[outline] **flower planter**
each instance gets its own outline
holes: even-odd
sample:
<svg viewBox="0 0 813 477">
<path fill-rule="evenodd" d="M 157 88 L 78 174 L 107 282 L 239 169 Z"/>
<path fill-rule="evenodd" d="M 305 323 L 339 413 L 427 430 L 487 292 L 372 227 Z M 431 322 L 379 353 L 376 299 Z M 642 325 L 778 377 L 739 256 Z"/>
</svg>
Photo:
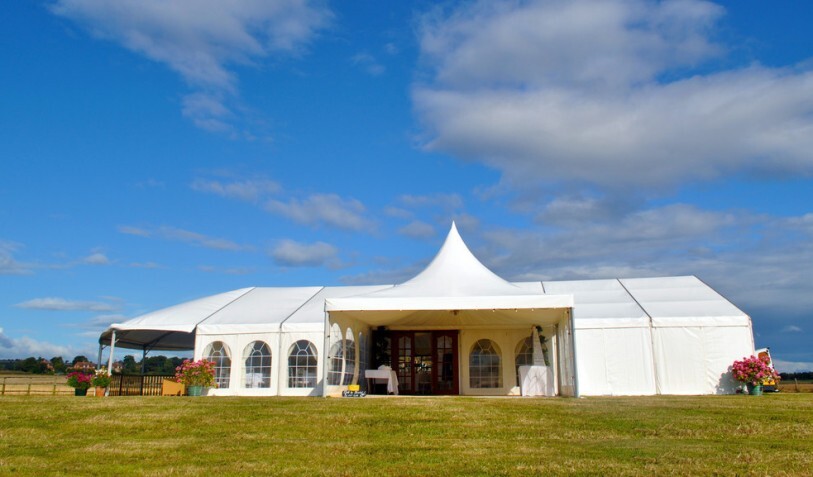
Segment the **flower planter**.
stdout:
<svg viewBox="0 0 813 477">
<path fill-rule="evenodd" d="M 104 397 L 105 395 L 106 388 L 97 386 L 95 389 L 95 396 L 98 397 Z"/>
<path fill-rule="evenodd" d="M 75 396 L 86 396 L 87 394 L 88 389 L 86 388 L 74 388 L 75 392 Z"/>
<path fill-rule="evenodd" d="M 187 389 L 188 396 L 201 396 L 203 392 L 204 387 L 202 386 L 188 386 Z"/>
<path fill-rule="evenodd" d="M 762 394 L 762 385 L 756 385 L 748 384 L 747 386 L 749 395 L 756 396 L 761 396 Z"/>
</svg>

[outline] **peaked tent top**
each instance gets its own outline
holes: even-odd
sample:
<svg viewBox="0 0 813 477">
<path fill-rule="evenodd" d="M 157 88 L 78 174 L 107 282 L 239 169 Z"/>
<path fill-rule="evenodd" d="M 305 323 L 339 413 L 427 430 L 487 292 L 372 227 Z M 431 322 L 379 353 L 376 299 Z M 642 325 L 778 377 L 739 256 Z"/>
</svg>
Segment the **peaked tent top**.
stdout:
<svg viewBox="0 0 813 477">
<path fill-rule="evenodd" d="M 528 295 L 533 293 L 503 279 L 491 271 L 474 256 L 462 239 L 454 222 L 440 250 L 427 267 L 417 275 L 404 283 L 388 289 L 372 293 L 364 296 L 380 298 L 418 296 L 429 297 L 457 297 L 519 295 Z"/>
<path fill-rule="evenodd" d="M 535 293 L 527 288 L 515 285 L 499 277 L 481 263 L 471 252 L 461 238 L 454 223 L 442 247 L 429 265 L 412 279 L 388 289 L 348 298 L 326 299 L 325 310 L 332 312 L 355 311 L 457 310 L 534 309 L 568 308 L 572 307 L 572 296 L 545 295 L 540 291 Z"/>
</svg>

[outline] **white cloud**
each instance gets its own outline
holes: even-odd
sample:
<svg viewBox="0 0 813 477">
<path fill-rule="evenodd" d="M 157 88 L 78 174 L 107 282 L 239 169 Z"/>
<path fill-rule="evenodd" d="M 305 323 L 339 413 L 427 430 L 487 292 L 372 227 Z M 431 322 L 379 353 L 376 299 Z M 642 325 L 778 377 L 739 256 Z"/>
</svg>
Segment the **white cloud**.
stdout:
<svg viewBox="0 0 813 477">
<path fill-rule="evenodd" d="M 19 303 L 14 306 L 26 309 L 57 311 L 81 311 L 104 312 L 116 311 L 121 307 L 117 304 L 94 301 L 81 301 L 69 300 L 58 297 L 47 297 L 43 298 L 38 298 Z"/>
<path fill-rule="evenodd" d="M 107 256 L 103 253 L 99 252 L 95 252 L 81 260 L 82 264 L 95 265 L 109 265 L 111 262 Z"/>
<path fill-rule="evenodd" d="M 386 67 L 380 64 L 372 54 L 362 52 L 355 55 L 351 58 L 351 62 L 355 65 L 358 66 L 372 76 L 380 76 L 386 72 Z"/>
<path fill-rule="evenodd" d="M 773 358 L 772 360 L 774 367 L 778 372 L 783 373 L 806 372 L 813 371 L 813 362 L 803 362 L 787 361 L 779 359 Z"/>
<path fill-rule="evenodd" d="M 417 220 L 415 220 L 402 227 L 398 231 L 398 233 L 412 238 L 426 239 L 435 236 L 436 232 L 434 226 L 425 222 Z"/>
<path fill-rule="evenodd" d="M 28 274 L 32 273 L 32 265 L 20 262 L 14 256 L 17 251 L 22 247 L 20 244 L 13 242 L 0 240 L 0 275 L 15 275 Z"/>
<path fill-rule="evenodd" d="M 57 356 L 61 356 L 66 357 L 75 355 L 74 350 L 70 347 L 32 339 L 26 336 L 19 338 L 12 338 L 5 334 L 3 329 L 0 327 L 0 352 L 5 357 L 17 357 L 40 356 L 47 358 Z"/>
<path fill-rule="evenodd" d="M 462 197 L 460 195 L 452 193 L 448 194 L 439 193 L 428 195 L 413 195 L 409 194 L 403 195 L 398 198 L 398 202 L 404 206 L 413 208 L 430 207 L 438 208 L 446 210 L 453 210 L 462 208 L 464 204 Z"/>
<path fill-rule="evenodd" d="M 121 233 L 129 235 L 134 235 L 144 237 L 151 237 L 151 232 L 143 228 L 130 226 L 120 226 L 116 229 Z"/>
<path fill-rule="evenodd" d="M 325 224 L 338 228 L 359 231 L 372 229 L 375 225 L 365 217 L 366 208 L 360 201 L 350 198 L 345 199 L 335 194 L 313 194 L 301 200 L 294 198 L 286 202 L 275 200 L 266 201 L 265 208 L 268 212 L 284 216 L 300 224 L 312 225 Z"/>
<path fill-rule="evenodd" d="M 309 267 L 329 265 L 335 266 L 337 262 L 338 249 L 334 246 L 324 242 L 317 242 L 310 244 L 306 244 L 290 240 L 281 240 L 270 253 L 276 263 L 283 266 L 300 267 Z"/>
<path fill-rule="evenodd" d="M 320 3 L 300 0 L 282 0 L 271 2 L 256 0 L 223 1 L 213 0 L 166 1 L 162 0 L 123 0 L 112 2 L 101 0 L 58 0 L 50 9 L 56 14 L 71 19 L 84 27 L 96 37 L 112 41 L 151 60 L 164 64 L 180 75 L 196 92 L 184 98 L 183 113 L 201 128 L 212 131 L 231 131 L 232 112 L 226 104 L 236 98 L 238 81 L 232 67 L 250 65 L 272 55 L 296 55 L 301 53 L 318 31 L 329 23 L 332 14 Z"/>
<path fill-rule="evenodd" d="M 267 179 L 253 179 L 239 180 L 227 182 L 216 180 L 197 178 L 192 183 L 191 188 L 196 191 L 215 194 L 224 197 L 255 203 L 266 197 L 280 192 L 282 188 L 278 183 Z"/>
<path fill-rule="evenodd" d="M 149 261 L 147 262 L 134 262 L 130 263 L 130 267 L 136 268 L 153 269 L 160 269 L 166 267 L 153 261 Z"/>
<path fill-rule="evenodd" d="M 794 325 L 789 325 L 787 326 L 786 326 L 780 330 L 783 333 L 800 333 L 804 331 L 801 327 Z"/>
<path fill-rule="evenodd" d="M 426 147 L 487 164 L 501 171 L 507 181 L 521 185 L 570 181 L 614 188 L 633 186 L 652 188 L 694 180 L 714 179 L 730 172 L 761 171 L 808 174 L 813 172 L 813 162 L 809 153 L 813 146 L 813 73 L 809 68 L 777 69 L 754 65 L 733 70 L 692 74 L 692 69 L 723 53 L 724 48 L 711 42 L 712 30 L 723 9 L 706 1 L 586 1 L 486 2 L 467 4 L 447 15 L 435 13 L 425 19 L 420 39 L 423 57 L 432 75 L 432 81 L 415 86 L 412 99 L 429 136 Z"/>
<path fill-rule="evenodd" d="M 226 239 L 213 237 L 193 231 L 170 226 L 163 226 L 153 229 L 128 226 L 119 226 L 118 229 L 121 233 L 149 238 L 159 238 L 167 240 L 182 242 L 204 247 L 218 250 L 237 251 L 249 251 L 254 248 L 249 245 L 242 245 Z"/>
</svg>

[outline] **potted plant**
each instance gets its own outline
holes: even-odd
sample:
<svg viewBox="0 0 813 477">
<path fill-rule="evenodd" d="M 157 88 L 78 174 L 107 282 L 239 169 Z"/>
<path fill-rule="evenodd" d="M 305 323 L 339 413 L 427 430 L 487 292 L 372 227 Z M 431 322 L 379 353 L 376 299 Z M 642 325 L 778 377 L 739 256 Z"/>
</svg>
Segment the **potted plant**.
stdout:
<svg viewBox="0 0 813 477">
<path fill-rule="evenodd" d="M 735 379 L 745 384 L 750 395 L 761 395 L 763 382 L 772 379 L 779 379 L 778 373 L 770 365 L 770 360 L 766 357 L 762 358 L 755 356 L 750 356 L 734 362 L 731 367 L 731 370 Z"/>
<path fill-rule="evenodd" d="M 75 396 L 86 396 L 88 388 L 91 386 L 92 376 L 83 372 L 79 371 L 75 371 L 68 374 L 67 384 L 75 389 Z"/>
<path fill-rule="evenodd" d="M 215 377 L 214 362 L 203 359 L 196 361 L 192 361 L 186 358 L 181 365 L 176 368 L 175 380 L 185 386 L 189 396 L 200 396 L 205 388 L 214 387 L 215 384 L 214 375 Z"/>
<path fill-rule="evenodd" d="M 111 376 L 108 372 L 106 368 L 102 367 L 96 371 L 92 379 L 92 384 L 95 388 L 97 397 L 104 397 L 106 389 L 110 385 L 111 381 Z"/>
</svg>

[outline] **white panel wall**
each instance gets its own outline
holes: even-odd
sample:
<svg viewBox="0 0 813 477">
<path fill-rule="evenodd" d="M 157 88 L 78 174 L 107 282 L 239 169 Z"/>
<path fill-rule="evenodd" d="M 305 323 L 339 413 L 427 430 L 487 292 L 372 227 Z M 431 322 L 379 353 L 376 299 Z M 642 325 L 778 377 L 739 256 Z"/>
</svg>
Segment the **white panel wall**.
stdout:
<svg viewBox="0 0 813 477">
<path fill-rule="evenodd" d="M 611 328 L 607 329 L 576 329 L 579 390 L 581 395 L 652 395 L 656 393 L 655 380 L 652 353 L 651 336 L 648 328 Z"/>
<path fill-rule="evenodd" d="M 653 328 L 658 385 L 660 393 L 689 395 L 702 394 L 720 394 L 733 392 L 736 386 L 728 371 L 729 366 L 736 360 L 754 353 L 750 327 L 740 327 L 693 327 L 671 328 Z"/>
</svg>

